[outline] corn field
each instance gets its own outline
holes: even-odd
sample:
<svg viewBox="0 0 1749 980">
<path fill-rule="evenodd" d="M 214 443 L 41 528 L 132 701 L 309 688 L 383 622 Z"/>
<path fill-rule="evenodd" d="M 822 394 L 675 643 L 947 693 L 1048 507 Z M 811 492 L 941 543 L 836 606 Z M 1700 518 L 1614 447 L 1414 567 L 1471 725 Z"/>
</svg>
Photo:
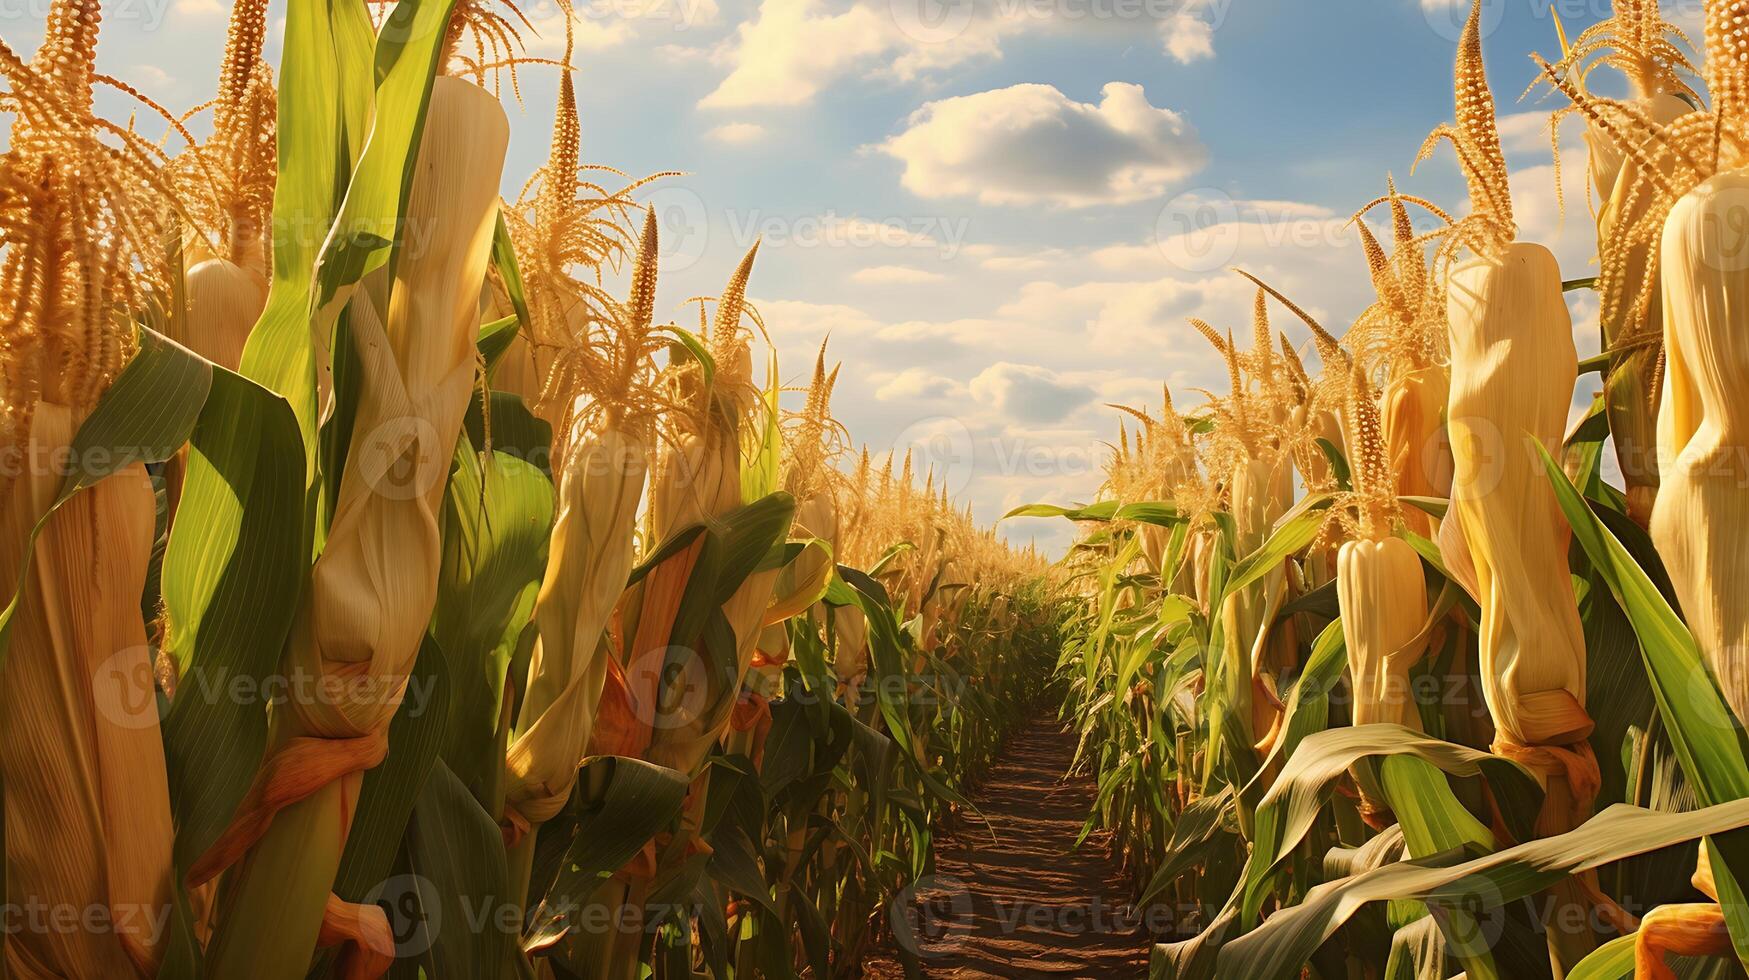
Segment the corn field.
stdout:
<svg viewBox="0 0 1749 980">
<path fill-rule="evenodd" d="M 1336 332 L 1257 276 L 1252 331 L 1191 321 L 1228 367 L 1228 391 L 1126 408 L 1099 504 L 1028 506 L 1011 517 L 1068 517 L 1084 529 L 1055 582 L 1069 610 L 1057 673 L 1068 689 L 1063 718 L 1078 731 L 1077 767 L 1097 777 L 1098 798 L 1082 836 L 1104 832 L 1141 905 L 1170 910 L 1152 953 L 1152 975 L 1171 978 L 1650 978 L 1739 976 L 1749 962 L 1747 664 L 1744 431 L 1736 408 L 1746 382 L 1742 195 L 1749 176 L 1749 3 L 1706 0 L 1703 35 L 1691 38 L 1665 20 L 1656 0 L 1615 0 L 1611 17 L 1562 42 L 1528 97 L 1551 121 L 1584 127 L 1591 201 L 1565 200 L 1568 222 L 1596 221 L 1596 268 L 1564 271 L 1544 245 L 1520 239 L 1513 204 L 1551 190 L 1511 184 L 1482 53 L 1484 4 L 1476 0 L 1455 49 L 1454 121 L 1434 128 L 1415 160 L 1452 150 L 1470 192 L 1466 214 L 1402 192 L 1388 178 L 1352 218 L 1377 301 Z M 1567 300 L 1575 292 L 1599 302 L 1602 355 L 1580 362 Z M 1283 323 L 1312 336 L 1305 351 L 1289 342 Z"/>
<path fill-rule="evenodd" d="M 836 373 L 820 350 L 809 384 L 785 388 L 776 358 L 752 354 L 765 326 L 746 299 L 755 253 L 676 323 L 656 309 L 659 230 L 634 178 L 583 163 L 571 63 L 524 56 L 521 11 L 481 0 L 293 0 L 277 68 L 263 60 L 266 0 L 236 3 L 214 98 L 177 110 L 95 68 L 102 12 L 98 0 L 54 0 L 34 56 L 0 43 L 10 137 L 0 164 L 0 357 L 6 474 L 0 643 L 8 682 L 0 714 L 7 908 L 85 915 L 74 928 L 7 924 L 3 967 L 10 977 L 714 977 L 847 976 L 886 927 L 885 904 L 929 867 L 933 832 L 1049 680 L 1055 621 L 1039 556 L 1005 547 L 910 461 L 856 452 L 830 409 Z M 548 159 L 513 201 L 500 197 L 510 125 L 499 91 L 521 71 L 560 75 Z M 119 92 L 170 132 L 158 142 L 94 109 L 96 92 Z"/>
<path fill-rule="evenodd" d="M 1077 844 L 1108 851 L 1147 919 L 1153 978 L 1724 980 L 1749 967 L 1749 560 L 1749 353 L 1749 241 L 1749 1 L 1707 0 L 1698 37 L 1676 28 L 1655 0 L 1616 0 L 1608 18 L 1560 41 L 1527 97 L 1559 127 L 1584 128 L 1588 200 L 1559 203 L 1596 235 L 1596 267 L 1565 270 L 1545 245 L 1522 240 L 1514 205 L 1552 192 L 1509 174 L 1477 0 L 1454 50 L 1453 121 L 1435 127 L 1412 161 L 1450 153 L 1469 191 L 1464 214 L 1382 182 L 1351 220 L 1377 302 L 1335 331 L 1260 276 L 1235 268 L 1255 300 L 1250 333 L 1194 318 L 1183 336 L 1219 355 L 1228 389 L 1124 407 L 1096 502 L 1020 507 L 1007 517 L 1074 521 L 1078 538 L 1060 562 L 1008 544 L 912 457 L 861 446 L 833 414 L 839 370 L 827 349 L 779 352 L 748 290 L 759 274 L 757 244 L 708 296 L 660 309 L 661 227 L 645 194 L 675 174 L 631 175 L 583 160 L 571 15 L 562 59 L 528 55 L 529 18 L 509 0 L 290 0 L 279 65 L 266 61 L 267 0 L 235 3 L 216 90 L 201 104 L 176 108 L 97 68 L 100 0 L 52 0 L 33 55 L 0 43 L 9 131 L 0 162 L 0 789 L 4 802 L 4 974 L 21 978 L 854 978 L 883 949 L 913 978 L 928 976 L 927 949 L 898 933 L 943 835 L 979 826 L 978 790 L 1023 726 L 1059 717 L 1096 792 Z M 520 74 L 557 76 L 546 162 L 529 175 L 505 173 Z M 1601 355 L 1580 361 L 1569 299 L 1598 304 Z M 132 105 L 128 119 L 101 114 L 98 94 Z"/>
</svg>

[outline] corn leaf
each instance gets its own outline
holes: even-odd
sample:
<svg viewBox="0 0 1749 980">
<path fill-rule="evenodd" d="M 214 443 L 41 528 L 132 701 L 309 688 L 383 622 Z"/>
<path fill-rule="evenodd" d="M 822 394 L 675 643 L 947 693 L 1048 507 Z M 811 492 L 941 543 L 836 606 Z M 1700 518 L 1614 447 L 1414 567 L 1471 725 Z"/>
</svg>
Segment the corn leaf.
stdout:
<svg viewBox="0 0 1749 980">
<path fill-rule="evenodd" d="M 1445 772 L 1464 777 L 1481 776 L 1489 781 L 1509 827 L 1522 839 L 1530 836 L 1543 793 L 1535 777 L 1517 763 L 1483 752 L 1428 737 L 1398 725 L 1376 724 L 1323 731 L 1308 736 L 1284 767 L 1257 809 L 1255 837 L 1245 876 L 1242 922 L 1255 925 L 1266 896 L 1266 885 L 1275 868 L 1305 838 L 1338 777 L 1362 759 L 1404 755 L 1423 760 Z"/>
<path fill-rule="evenodd" d="M 1555 460 L 1542 449 L 1543 462 L 1557 498 L 1578 542 L 1625 612 L 1638 637 L 1659 709 L 1683 768 L 1706 804 L 1749 798 L 1749 755 L 1744 751 L 1743 734 L 1723 700 L 1693 638 L 1671 606 L 1615 536 L 1601 524 Z"/>
<path fill-rule="evenodd" d="M 1268 538 L 1258 549 L 1237 562 L 1229 573 L 1222 595 L 1231 595 L 1262 579 L 1293 555 L 1312 543 L 1328 518 L 1325 512 L 1333 501 L 1329 495 L 1317 495 L 1303 499 L 1278 522 Z"/>
<path fill-rule="evenodd" d="M 1661 813 L 1618 803 L 1572 832 L 1523 844 L 1489 855 L 1443 866 L 1451 854 L 1397 863 L 1315 887 L 1300 905 L 1280 909 L 1254 931 L 1225 943 L 1218 956 L 1219 975 L 1284 980 L 1299 976 L 1310 955 L 1358 911 L 1370 903 L 1408 899 L 1453 905 L 1490 914 L 1575 874 L 1644 853 L 1749 826 L 1749 800 L 1738 800 L 1688 813 Z"/>
<path fill-rule="evenodd" d="M 176 861 L 185 868 L 218 837 L 253 778 L 267 742 L 266 706 L 259 697 L 232 695 L 233 690 L 261 692 L 261 682 L 274 673 L 297 606 L 309 555 L 303 525 L 305 489 L 297 419 L 287 400 L 245 378 L 215 368 L 207 406 L 192 434 L 183 494 L 166 549 L 161 578 L 167 626 L 166 650 L 177 666 L 179 685 L 163 727 L 172 803 L 177 826 Z"/>
<path fill-rule="evenodd" d="M 691 780 L 684 774 L 631 758 L 601 757 L 585 761 L 579 786 L 592 783 L 590 769 L 598 769 L 605 788 L 582 818 L 576 836 L 560 864 L 559 873 L 541 901 L 523 943 L 525 950 L 538 950 L 555 944 L 574 927 L 574 920 L 598 885 L 627 863 L 656 833 L 670 825 L 679 813 Z"/>
<path fill-rule="evenodd" d="M 509 887 L 506 857 L 498 825 L 447 767 L 438 761 L 418 796 L 404 847 L 406 877 L 391 878 L 372 900 L 388 906 L 392 925 L 411 926 L 400 946 L 393 976 L 413 979 L 442 977 L 498 977 L 517 939 L 496 912 Z"/>
<path fill-rule="evenodd" d="M 372 83 L 368 73 L 375 34 L 364 6 L 351 0 L 315 0 L 288 5 L 286 13 L 276 129 L 278 162 L 273 211 L 273 272 L 267 304 L 245 346 L 240 373 L 285 398 L 293 412 L 300 434 L 306 487 L 315 479 L 318 425 L 316 356 L 311 329 L 312 297 L 319 240 L 328 230 L 340 206 L 340 193 L 363 146 L 362 120 L 370 114 Z"/>
<path fill-rule="evenodd" d="M 544 572 L 555 503 L 552 483 L 532 465 L 502 453 L 477 454 L 466 443 L 458 448 L 444 501 L 438 598 L 429 633 L 445 656 L 454 688 L 443 758 L 452 773 L 483 802 L 490 800 L 503 774 L 503 753 L 496 736 L 501 718 L 506 672 L 524 628 L 533 615 L 535 600 Z"/>
<path fill-rule="evenodd" d="M 77 432 L 64 459 L 52 461 L 66 469 L 56 500 L 32 528 L 16 582 L 23 584 L 34 552 L 34 543 L 55 512 L 74 495 L 135 463 L 165 461 L 185 443 L 205 412 L 217 368 L 158 333 L 142 329 L 139 349 Z M 0 611 L 0 665 L 4 664 L 12 624 L 22 592 L 16 588 Z"/>
</svg>

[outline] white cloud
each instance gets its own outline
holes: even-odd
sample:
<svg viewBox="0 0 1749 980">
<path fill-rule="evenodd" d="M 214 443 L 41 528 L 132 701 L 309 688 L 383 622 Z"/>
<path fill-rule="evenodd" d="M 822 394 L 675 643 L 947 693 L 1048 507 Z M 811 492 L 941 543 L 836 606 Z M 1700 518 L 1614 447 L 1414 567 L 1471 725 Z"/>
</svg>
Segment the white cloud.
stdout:
<svg viewBox="0 0 1749 980">
<path fill-rule="evenodd" d="M 797 349 L 816 348 L 824 337 L 870 333 L 880 329 L 881 323 L 863 311 L 843 304 L 826 304 L 795 300 L 774 300 L 756 299 L 753 304 L 766 323 L 781 352 Z"/>
<path fill-rule="evenodd" d="M 173 9 L 177 14 L 187 16 L 212 16 L 223 17 L 227 15 L 227 9 L 216 0 L 176 0 Z"/>
<path fill-rule="evenodd" d="M 840 14 L 826 13 L 822 0 L 762 0 L 757 18 L 740 24 L 731 53 L 723 55 L 735 65 L 730 75 L 700 103 L 708 108 L 730 108 L 760 105 L 795 105 L 808 103 L 823 86 L 850 72 L 857 61 L 877 56 L 892 46 L 892 25 L 867 6 L 854 6 Z"/>
<path fill-rule="evenodd" d="M 1163 51 L 1183 65 L 1213 57 L 1215 28 L 1229 0 L 1179 0 L 1125 5 L 1086 0 L 1059 2 L 1018 2 L 1011 0 L 803 0 L 760 0 L 757 14 L 714 50 L 715 60 L 729 67 L 729 74 L 700 104 L 708 108 L 807 104 L 828 86 L 850 79 L 914 81 L 978 60 L 1000 60 L 1007 40 L 1032 34 L 1057 36 L 1074 31 L 1126 38 L 1143 29 L 1156 31 Z"/>
<path fill-rule="evenodd" d="M 157 66 L 146 64 L 134 65 L 130 70 L 131 77 L 129 81 L 136 83 L 142 83 L 155 89 L 169 84 L 171 80 L 171 75 L 163 69 Z"/>
<path fill-rule="evenodd" d="M 1189 123 L 1178 112 L 1150 105 L 1140 85 L 1114 82 L 1104 86 L 1099 104 L 1075 102 L 1050 85 L 1025 84 L 927 103 L 910 116 L 907 129 L 879 148 L 904 163 L 903 186 L 926 199 L 969 195 L 986 204 L 1019 205 L 1045 203 L 1072 207 L 1135 202 L 1158 196 L 1173 183 L 1203 168 L 1208 153 Z"/>
<path fill-rule="evenodd" d="M 914 403 L 918 401 L 944 399 L 962 396 L 965 392 L 964 386 L 952 379 L 921 368 L 912 367 L 903 370 L 880 382 L 874 391 L 875 398 L 884 402 Z"/>
<path fill-rule="evenodd" d="M 884 265 L 863 268 L 856 271 L 851 277 L 853 281 L 866 284 L 882 284 L 893 285 L 931 283 L 945 280 L 946 276 L 937 272 L 913 267 L 892 265 Z"/>
<path fill-rule="evenodd" d="M 1214 57 L 1214 29 L 1212 24 L 1191 10 L 1179 10 L 1169 15 L 1163 25 L 1165 51 L 1181 64 L 1189 64 Z"/>
<path fill-rule="evenodd" d="M 1039 424 L 1060 422 L 1077 409 L 1092 401 L 1096 394 L 1092 388 L 1084 384 L 1068 381 L 1046 367 L 1002 361 L 990 366 L 971 380 L 968 389 L 973 398 L 1021 422 Z"/>
<path fill-rule="evenodd" d="M 710 130 L 705 134 L 707 138 L 723 143 L 737 145 L 753 143 L 767 137 L 767 130 L 761 124 L 742 122 L 735 122 L 720 125 Z"/>
</svg>

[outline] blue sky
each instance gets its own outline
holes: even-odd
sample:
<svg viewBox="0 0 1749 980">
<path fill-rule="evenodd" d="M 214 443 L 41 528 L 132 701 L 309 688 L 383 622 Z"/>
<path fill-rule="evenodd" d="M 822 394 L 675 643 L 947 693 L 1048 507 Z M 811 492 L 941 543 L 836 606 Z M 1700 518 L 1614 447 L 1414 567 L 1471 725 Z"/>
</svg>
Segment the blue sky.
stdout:
<svg viewBox="0 0 1749 980">
<path fill-rule="evenodd" d="M 1445 154 L 1409 174 L 1423 135 L 1451 115 L 1450 64 L 1466 5 L 1438 0 L 581 0 L 577 78 L 587 159 L 634 174 L 685 170 L 651 189 L 669 240 L 660 302 L 681 318 L 687 297 L 715 292 L 756 235 L 765 240 L 751 290 L 783 355 L 784 378 L 801 382 L 823 337 L 844 365 L 836 408 L 855 438 L 879 452 L 913 445 L 947 475 L 950 489 L 988 522 L 1022 502 L 1093 500 L 1117 417 L 1104 403 L 1155 404 L 1163 380 L 1194 405 L 1193 387 L 1220 385 L 1220 367 L 1184 317 L 1246 329 L 1251 292 L 1227 267 L 1239 264 L 1269 279 L 1339 331 L 1370 299 L 1358 246 L 1343 222 L 1395 173 L 1405 188 L 1461 210 L 1461 183 Z M 1503 117 L 1523 237 L 1551 245 L 1569 277 L 1587 275 L 1593 246 L 1583 200 L 1583 153 L 1568 156 L 1568 215 L 1557 215 L 1544 117 L 1554 102 L 1514 102 L 1534 73 L 1528 52 L 1558 53 L 1552 6 L 1571 32 L 1608 15 L 1608 0 L 1488 0 L 1486 54 Z M 214 0 L 122 0 L 107 4 L 101 66 L 177 108 L 211 96 L 228 5 Z M 511 196 L 546 153 L 556 70 L 537 66 L 522 71 L 523 108 L 510 107 L 514 137 L 505 182 Z M 543 34 L 530 53 L 557 56 L 564 24 L 553 0 L 532 0 L 525 8 Z M 1029 521 L 1006 528 L 1010 538 L 1061 549 L 1068 527 Z M 35 45 L 42 14 L 12 12 L 0 29 L 14 48 Z M 1574 308 L 1582 355 L 1596 349 L 1594 315 L 1581 297 Z M 1666 0 L 1667 17 L 1698 24 L 1699 0 Z"/>
</svg>

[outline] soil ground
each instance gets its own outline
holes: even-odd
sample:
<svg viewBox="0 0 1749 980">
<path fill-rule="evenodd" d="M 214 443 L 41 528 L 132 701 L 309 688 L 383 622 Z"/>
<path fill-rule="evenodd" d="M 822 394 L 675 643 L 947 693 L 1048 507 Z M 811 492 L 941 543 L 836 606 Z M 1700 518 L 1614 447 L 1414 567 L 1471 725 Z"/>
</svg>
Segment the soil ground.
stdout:
<svg viewBox="0 0 1749 980">
<path fill-rule="evenodd" d="M 988 821 L 987 826 L 970 813 L 964 826 L 938 843 L 938 866 L 935 878 L 918 883 L 911 918 L 899 924 L 899 933 L 914 932 L 924 973 L 933 980 L 976 980 L 980 978 L 1060 978 L 1066 980 L 1133 980 L 1146 976 L 1149 940 L 1136 929 L 1125 902 L 1126 886 L 1096 839 L 1074 848 L 1097 789 L 1088 776 L 1064 777 L 1073 757 L 1074 737 L 1047 718 L 1018 731 L 973 801 Z M 865 974 L 874 980 L 896 980 L 904 975 L 895 955 L 880 951 L 865 964 Z"/>
</svg>

